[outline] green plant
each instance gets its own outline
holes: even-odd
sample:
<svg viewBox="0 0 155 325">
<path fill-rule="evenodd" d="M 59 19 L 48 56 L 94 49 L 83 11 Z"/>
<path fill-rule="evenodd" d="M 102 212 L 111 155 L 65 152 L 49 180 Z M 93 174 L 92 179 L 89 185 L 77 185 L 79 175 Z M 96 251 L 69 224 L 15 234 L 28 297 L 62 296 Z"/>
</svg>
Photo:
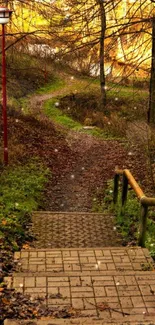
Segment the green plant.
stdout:
<svg viewBox="0 0 155 325">
<path fill-rule="evenodd" d="M 152 264 L 150 263 L 141 263 L 141 269 L 144 271 L 152 271 L 154 269 Z"/>
<path fill-rule="evenodd" d="M 24 166 L 8 167 L 1 173 L 0 178 L 0 185 L 1 183 L 0 192 L 0 237 L 2 243 L 3 241 L 4 247 L 7 243 L 11 243 L 13 250 L 18 249 L 18 245 L 20 241 L 25 237 L 25 229 L 30 221 L 30 215 L 32 211 L 37 209 L 39 204 L 41 204 L 41 197 L 44 186 L 47 179 L 48 171 L 49 170 L 36 160 Z"/>
<path fill-rule="evenodd" d="M 140 218 L 140 204 L 138 200 L 135 195 L 134 191 L 130 190 L 129 189 L 128 194 L 127 201 L 124 208 L 122 210 L 121 197 L 121 189 L 120 189 L 117 203 L 114 207 L 113 200 L 113 179 L 107 183 L 107 188 L 104 194 L 104 198 L 100 204 L 98 203 L 96 198 L 95 204 L 92 205 L 95 207 L 95 211 L 101 212 L 107 210 L 115 214 L 115 220 L 117 229 L 121 234 L 124 240 L 125 245 L 130 242 L 137 244 L 138 236 L 139 238 Z M 154 215 L 154 211 L 150 206 L 149 215 L 147 222 L 146 244 L 146 248 L 148 248 L 152 257 L 155 257 L 155 222 L 151 219 Z M 147 264 L 146 268 L 150 267 Z"/>
</svg>

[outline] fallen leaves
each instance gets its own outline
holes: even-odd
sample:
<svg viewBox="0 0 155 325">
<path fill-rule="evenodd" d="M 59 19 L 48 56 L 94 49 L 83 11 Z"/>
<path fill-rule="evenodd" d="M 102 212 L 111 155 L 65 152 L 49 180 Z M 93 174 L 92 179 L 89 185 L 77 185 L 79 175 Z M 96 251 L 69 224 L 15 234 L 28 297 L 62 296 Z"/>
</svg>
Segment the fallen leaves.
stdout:
<svg viewBox="0 0 155 325">
<path fill-rule="evenodd" d="M 42 316 L 47 316 L 52 314 L 51 310 L 50 310 L 44 305 L 42 300 L 37 298 L 32 301 L 31 300 L 29 295 L 25 296 L 20 293 L 13 291 L 15 290 L 11 290 L 4 288 L 3 289 L 0 296 L 0 321 L 4 320 L 6 318 L 30 319 L 37 318 L 38 318 Z"/>
<path fill-rule="evenodd" d="M 29 249 L 30 247 L 30 245 L 28 244 L 24 244 L 22 247 L 22 249 Z"/>
<path fill-rule="evenodd" d="M 109 306 L 107 303 L 103 302 L 97 304 L 97 309 L 101 310 L 99 311 L 103 311 L 111 308 Z"/>
<path fill-rule="evenodd" d="M 7 221 L 6 220 L 2 220 L 2 222 L 1 222 L 4 227 L 7 223 Z"/>
<path fill-rule="evenodd" d="M 2 303 L 5 305 L 9 305 L 10 304 L 10 300 L 9 300 L 4 297 L 4 298 L 1 299 Z"/>
<path fill-rule="evenodd" d="M 33 300 L 32 300 L 30 295 L 24 295 L 21 293 L 8 289 L 4 287 L 1 293 L 0 298 L 0 322 L 7 318 L 12 319 L 10 318 L 25 319 L 42 319 L 42 320 L 50 318 L 64 318 L 79 317 L 80 315 L 80 310 L 75 309 L 70 306 L 63 307 L 61 308 L 60 306 L 51 308 L 46 307 L 44 304 L 45 299 L 43 297 L 33 298 Z"/>
<path fill-rule="evenodd" d="M 106 302 L 100 302 L 102 303 L 97 303 L 97 306 L 96 306 L 98 310 L 102 311 L 109 310 L 122 314 L 123 316 L 127 315 L 126 316 L 132 315 L 129 313 L 123 312 L 115 308 L 110 307 Z"/>
</svg>

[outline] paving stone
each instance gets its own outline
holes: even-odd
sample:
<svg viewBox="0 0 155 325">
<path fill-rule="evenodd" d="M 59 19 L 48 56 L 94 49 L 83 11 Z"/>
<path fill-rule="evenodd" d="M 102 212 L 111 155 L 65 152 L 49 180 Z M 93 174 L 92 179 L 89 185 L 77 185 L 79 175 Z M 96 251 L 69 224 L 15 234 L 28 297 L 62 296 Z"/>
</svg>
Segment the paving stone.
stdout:
<svg viewBox="0 0 155 325">
<path fill-rule="evenodd" d="M 119 298 L 121 303 L 122 308 L 133 308 L 133 302 L 131 298 L 132 297 L 121 297 Z M 137 298 L 136 299 L 137 301 Z"/>
<path fill-rule="evenodd" d="M 101 287 L 94 287 L 94 291 L 95 297 L 102 297 L 106 296 L 106 295 L 105 288 L 107 292 L 107 288 Z"/>
<path fill-rule="evenodd" d="M 108 215 L 103 214 L 87 213 L 51 213 L 53 212 L 47 214 L 33 213 L 33 230 L 37 240 L 35 244 L 37 248 L 41 248 L 76 247 L 101 247 L 110 246 L 112 242 L 113 246 L 120 246 L 121 239 L 113 229 L 114 224 L 113 217 Z"/>
<path fill-rule="evenodd" d="M 25 280 L 25 287 L 31 287 L 29 288 L 34 287 L 35 287 L 35 279 L 36 281 L 35 277 L 26 277 Z"/>
<path fill-rule="evenodd" d="M 48 227 L 44 227 L 42 214 L 34 214 L 34 226 L 36 230 L 43 231 L 43 236 L 38 239 L 36 243 L 37 248 L 30 249 L 15 253 L 15 257 L 18 261 L 19 273 L 13 273 L 13 281 L 9 280 L 9 286 L 25 294 L 29 294 L 33 297 L 43 297 L 48 307 L 51 308 L 58 307 L 62 309 L 66 306 L 77 309 L 82 318 L 69 320 L 56 319 L 36 320 L 32 321 L 32 325 L 74 325 L 84 325 L 129 324 L 133 325 L 152 324 L 148 321 L 155 321 L 155 273 L 151 271 L 154 270 L 154 264 L 149 254 L 148 250 L 138 247 L 111 247 L 106 245 L 112 242 L 113 231 L 108 220 L 103 214 L 66 214 L 44 213 L 45 221 Z M 4 325 L 28 325 L 28 322 L 18 323 L 9 322 L 6 320 Z M 46 243 L 50 243 L 51 249 L 47 248 Z M 55 233 L 53 238 L 51 228 Z M 144 272 L 147 268 L 151 270 Z M 63 248 L 66 244 L 68 248 Z M 106 233 L 111 232 L 110 236 Z M 90 246 L 87 248 L 88 241 Z M 98 247 L 96 243 L 100 243 Z"/>
<path fill-rule="evenodd" d="M 147 320 L 141 320 L 137 321 L 136 322 L 135 317 L 130 318 L 125 318 L 124 322 L 118 319 L 113 322 L 109 321 L 110 315 L 107 311 L 105 312 L 100 312 L 100 315 L 102 319 L 99 320 L 95 317 L 89 317 L 87 320 L 85 317 L 81 318 L 69 319 L 49 319 L 49 318 L 42 320 L 36 320 L 28 321 L 21 320 L 23 321 L 18 320 L 18 321 L 7 319 L 4 321 L 4 325 L 52 325 L 109 325 L 107 324 L 116 325 L 129 325 L 129 321 L 131 325 L 155 325 L 155 321 L 151 320 L 153 319 Z M 105 319 L 107 320 L 103 320 L 103 318 Z"/>
<path fill-rule="evenodd" d="M 108 270 L 112 271 L 116 270 L 117 271 L 133 270 L 137 271 L 139 270 L 143 270 L 144 265 L 152 269 L 154 268 L 153 261 L 149 255 L 149 252 L 147 256 L 143 254 L 143 249 L 137 248 L 139 247 L 133 249 L 134 254 L 136 254 L 136 249 L 138 252 L 142 252 L 143 259 L 141 259 L 141 263 L 137 263 L 133 262 L 130 258 L 131 249 L 126 247 L 119 249 L 120 254 L 121 254 L 119 263 L 115 262 L 116 254 L 116 250 L 108 248 L 105 248 L 101 250 L 98 248 L 90 250 L 82 249 L 76 249 L 72 251 L 68 249 L 63 249 L 63 247 L 60 251 L 50 250 L 44 250 L 35 252 L 34 250 L 30 250 L 27 252 L 21 252 L 19 259 L 20 269 L 24 271 L 42 272 L 45 271 L 65 272 L 90 271 L 104 271 Z M 71 256 L 71 252 L 73 255 L 73 251 L 76 256 Z M 23 259 L 23 253 L 27 253 Z M 109 256 L 105 256 L 108 251 Z M 34 258 L 31 257 L 35 255 L 32 253 L 36 253 Z M 131 261 L 127 264 L 126 260 Z M 102 253 L 102 256 L 99 255 Z M 15 256 L 16 259 L 16 253 Z M 98 258 L 95 257 L 98 256 Z"/>
<path fill-rule="evenodd" d="M 36 277 L 36 287 L 46 287 L 46 277 Z"/>
</svg>

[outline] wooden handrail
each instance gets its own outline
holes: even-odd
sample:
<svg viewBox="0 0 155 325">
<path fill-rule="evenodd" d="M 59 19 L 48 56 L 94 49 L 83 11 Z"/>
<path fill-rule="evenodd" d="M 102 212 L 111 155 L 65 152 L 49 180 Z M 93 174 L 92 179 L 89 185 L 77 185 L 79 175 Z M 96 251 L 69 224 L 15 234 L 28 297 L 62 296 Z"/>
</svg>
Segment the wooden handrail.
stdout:
<svg viewBox="0 0 155 325">
<path fill-rule="evenodd" d="M 140 246 L 145 247 L 145 243 L 146 231 L 147 222 L 148 206 L 155 206 L 155 198 L 148 197 L 146 196 L 137 182 L 130 171 L 127 169 L 122 170 L 122 169 L 115 168 L 114 189 L 113 200 L 114 204 L 116 204 L 118 199 L 119 179 L 120 175 L 124 176 L 123 177 L 122 192 L 122 209 L 125 204 L 127 199 L 128 185 L 129 183 L 131 187 L 134 191 L 141 204 L 141 216 L 140 233 L 139 240 L 138 242 Z"/>
<path fill-rule="evenodd" d="M 128 180 L 128 182 L 132 188 L 135 192 L 137 196 L 141 203 L 150 206 L 155 206 L 155 198 L 147 197 L 144 193 L 135 179 L 132 174 L 128 169 L 120 170 L 122 169 L 115 169 L 115 174 L 119 175 L 123 175 L 124 174 Z"/>
<path fill-rule="evenodd" d="M 136 194 L 138 198 L 139 199 L 140 199 L 145 196 L 144 192 L 142 190 L 131 173 L 128 169 L 125 169 L 124 172 L 125 176 L 126 176 L 131 187 L 132 187 Z"/>
</svg>

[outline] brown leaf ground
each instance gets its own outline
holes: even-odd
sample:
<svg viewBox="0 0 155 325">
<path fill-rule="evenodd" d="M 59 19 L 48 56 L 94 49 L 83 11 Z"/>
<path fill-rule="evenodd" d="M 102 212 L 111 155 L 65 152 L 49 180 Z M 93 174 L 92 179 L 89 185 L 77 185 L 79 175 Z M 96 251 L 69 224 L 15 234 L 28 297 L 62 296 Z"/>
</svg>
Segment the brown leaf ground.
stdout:
<svg viewBox="0 0 155 325">
<path fill-rule="evenodd" d="M 31 157 L 37 156 L 51 169 L 51 175 L 45 191 L 44 200 L 46 210 L 65 211 L 91 211 L 93 199 L 96 193 L 103 193 L 106 186 L 107 181 L 113 177 L 115 167 L 124 168 L 129 168 L 142 185 L 144 190 L 150 191 L 152 186 L 147 155 L 145 145 L 141 145 L 140 141 L 142 130 L 133 126 L 129 125 L 127 135 L 127 139 L 122 141 L 114 140 L 103 140 L 81 132 L 70 130 L 55 124 L 43 115 L 42 110 L 43 103 L 47 100 L 53 97 L 61 96 L 83 90 L 88 88 L 88 82 L 84 80 L 75 78 L 63 73 L 62 77 L 65 86 L 58 90 L 52 91 L 46 94 L 37 94 L 30 96 L 28 104 L 31 115 L 27 116 L 20 114 L 17 116 L 9 116 L 8 122 L 9 138 L 9 158 L 10 164 L 19 162 L 22 163 L 26 161 Z M 3 152 L 2 151 L 3 145 L 1 136 L 0 156 L 2 161 Z"/>
<path fill-rule="evenodd" d="M 107 181 L 113 177 L 115 166 L 119 166 L 119 168 L 128 168 L 132 170 L 135 177 L 140 181 L 143 186 L 149 188 L 148 165 L 146 154 L 140 147 L 133 143 L 114 140 L 103 140 L 81 132 L 69 130 L 57 129 L 56 125 L 44 117 L 38 120 L 33 116 L 22 116 L 21 114 L 18 118 L 10 116 L 8 120 L 9 140 L 9 158 L 10 164 L 16 164 L 17 162 L 24 163 L 32 157 L 38 156 L 51 170 L 51 175 L 45 193 L 45 209 L 56 211 L 91 211 L 93 197 L 95 193 L 105 189 Z"/>
</svg>

